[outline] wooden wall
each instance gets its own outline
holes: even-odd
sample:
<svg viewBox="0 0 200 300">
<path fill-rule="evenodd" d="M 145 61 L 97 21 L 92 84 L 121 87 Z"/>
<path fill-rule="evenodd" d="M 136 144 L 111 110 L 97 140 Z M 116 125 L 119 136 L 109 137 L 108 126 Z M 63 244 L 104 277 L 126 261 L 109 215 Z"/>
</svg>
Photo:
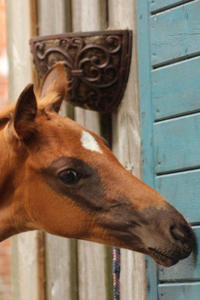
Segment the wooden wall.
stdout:
<svg viewBox="0 0 200 300">
<path fill-rule="evenodd" d="M 141 176 L 141 155 L 140 122 L 138 91 L 137 48 L 136 13 L 136 0 L 127 0 L 125 6 L 123 0 L 36 0 L 32 6 L 33 1 L 26 1 L 26 5 L 21 8 L 27 17 L 22 18 L 20 8 L 10 0 L 8 0 L 8 8 L 10 27 L 9 32 L 10 36 L 16 35 L 15 28 L 17 22 L 21 23 L 19 31 L 25 37 L 21 42 L 21 47 L 26 53 L 21 53 L 20 56 L 15 57 L 15 46 L 10 55 L 10 66 L 14 65 L 17 57 L 21 64 L 24 55 L 29 57 L 24 69 L 19 69 L 18 74 L 23 70 L 22 80 L 19 75 L 16 83 L 14 77 L 16 73 L 13 66 L 10 81 L 13 88 L 10 88 L 11 100 L 16 99 L 18 88 L 22 89 L 27 81 L 33 81 L 28 44 L 28 40 L 32 33 L 29 15 L 36 26 L 35 35 L 44 35 L 74 31 L 90 31 L 112 29 L 133 29 L 132 61 L 129 82 L 122 102 L 117 110 L 111 115 L 103 117 L 96 113 L 83 110 L 78 108 L 74 110 L 68 106 L 63 106 L 62 113 L 68 115 L 89 129 L 101 134 L 108 139 L 115 154 L 126 169 L 139 177 Z M 43 273 L 32 272 L 31 268 L 25 272 L 21 272 L 20 266 L 23 259 L 22 252 L 26 252 L 27 243 L 23 243 L 18 252 L 18 244 L 23 235 L 18 236 L 13 243 L 16 252 L 15 256 L 14 291 L 16 300 L 38 299 L 59 300 L 103 300 L 111 300 L 113 295 L 112 278 L 112 248 L 92 243 L 81 241 L 74 241 L 45 234 L 42 240 L 45 246 L 44 261 L 45 286 L 38 287 L 34 281 Z M 146 296 L 144 256 L 127 250 L 122 250 L 121 267 L 121 300 L 144 300 Z M 26 285 L 27 296 L 22 297 L 20 293 L 22 285 Z M 39 256 L 38 250 L 32 254 L 37 262 Z M 11 19 L 11 11 L 17 15 Z M 27 233 L 27 239 L 31 239 L 31 234 Z M 34 241 L 38 246 L 38 237 Z M 16 87 L 19 80 L 21 85 Z M 17 259 L 21 263 L 16 263 Z M 12 50 L 12 41 L 10 45 Z"/>
</svg>

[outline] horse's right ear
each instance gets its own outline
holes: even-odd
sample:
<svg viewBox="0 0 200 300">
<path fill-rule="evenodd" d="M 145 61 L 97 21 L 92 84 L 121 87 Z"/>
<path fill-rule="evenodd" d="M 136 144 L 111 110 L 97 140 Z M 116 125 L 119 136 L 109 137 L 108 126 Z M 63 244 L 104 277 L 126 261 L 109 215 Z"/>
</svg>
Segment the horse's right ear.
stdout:
<svg viewBox="0 0 200 300">
<path fill-rule="evenodd" d="M 62 102 L 66 96 L 68 88 L 68 81 L 67 76 L 64 70 L 64 65 L 62 62 L 58 62 L 47 72 L 42 81 L 40 89 L 40 93 L 39 95 L 41 100 L 48 103 L 48 105 L 47 109 L 52 110 L 56 112 L 59 112 Z M 49 105 L 49 100 L 53 100 L 50 103 Z"/>
<path fill-rule="evenodd" d="M 13 135 L 18 139 L 24 141 L 26 141 L 32 137 L 36 130 L 36 125 L 34 121 L 37 113 L 37 102 L 35 94 L 33 88 L 33 84 L 29 84 L 23 91 L 20 95 L 15 108 L 13 117 L 9 125 L 9 135 L 10 133 Z"/>
</svg>

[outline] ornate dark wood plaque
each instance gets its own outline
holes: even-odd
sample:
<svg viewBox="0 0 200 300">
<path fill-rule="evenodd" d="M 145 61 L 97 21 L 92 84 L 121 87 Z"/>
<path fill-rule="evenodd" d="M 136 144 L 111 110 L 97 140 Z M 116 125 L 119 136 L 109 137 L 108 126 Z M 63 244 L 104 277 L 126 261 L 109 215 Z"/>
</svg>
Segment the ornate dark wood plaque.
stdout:
<svg viewBox="0 0 200 300">
<path fill-rule="evenodd" d="M 69 95 L 67 101 L 76 106 L 105 113 L 111 112 L 119 105 L 124 93 L 128 78 L 130 66 L 132 45 L 132 32 L 128 30 L 120 30 L 116 31 L 89 32 L 85 33 L 70 33 L 41 37 L 37 37 L 30 40 L 31 49 L 35 65 L 41 79 L 52 65 L 59 61 L 63 61 L 66 67 L 66 71 L 69 79 Z"/>
</svg>

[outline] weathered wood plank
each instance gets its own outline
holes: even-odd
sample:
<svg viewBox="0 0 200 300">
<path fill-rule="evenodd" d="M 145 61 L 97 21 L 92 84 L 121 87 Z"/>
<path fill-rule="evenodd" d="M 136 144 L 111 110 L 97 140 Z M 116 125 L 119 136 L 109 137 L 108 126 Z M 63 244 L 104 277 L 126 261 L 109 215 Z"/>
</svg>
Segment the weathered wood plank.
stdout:
<svg viewBox="0 0 200 300">
<path fill-rule="evenodd" d="M 132 62 L 128 84 L 125 93 L 124 98 L 118 109 L 113 114 L 113 151 L 123 165 L 127 169 L 138 177 L 141 177 L 141 156 L 140 121 L 139 108 L 137 63 L 137 38 L 136 15 L 136 1 L 131 0 L 127 0 L 125 5 L 124 0 L 109 0 L 108 3 L 109 23 L 109 27 L 113 29 L 133 29 L 133 39 Z M 144 300 L 146 297 L 144 256 L 138 253 L 134 253 L 126 250 L 121 250 L 121 299 L 124 300 Z"/>
<path fill-rule="evenodd" d="M 195 112 L 200 111 L 200 58 L 198 57 L 182 62 L 178 63 L 165 67 L 157 69 L 152 72 L 152 87 L 153 109 L 154 119 L 158 120 L 174 116 L 182 115 L 186 113 L 191 113 Z"/>
<path fill-rule="evenodd" d="M 197 255 L 193 253 L 186 259 L 179 262 L 179 263 L 174 266 L 169 268 L 165 268 L 161 266 L 159 266 L 159 280 L 164 282 L 165 281 L 173 281 L 182 280 L 186 281 L 191 280 L 200 280 L 200 254 L 198 251 Z M 196 227 L 193 227 L 195 234 L 197 238 L 197 247 L 199 250 L 200 244 L 200 227 L 198 226 L 194 226 Z M 190 299 L 194 299 L 192 298 L 190 297 Z"/>
<path fill-rule="evenodd" d="M 151 40 L 151 47 L 152 65 L 157 65 L 193 55 L 200 54 L 200 25 L 199 21 L 200 17 L 200 1 L 195 1 L 167 11 L 153 16 L 150 18 Z"/>
<path fill-rule="evenodd" d="M 77 275 L 76 246 L 76 241 L 66 239 L 46 234 L 45 237 L 45 251 L 46 255 L 45 259 L 46 265 L 46 296 L 48 300 L 73 300 L 78 299 Z M 38 21 L 39 25 L 39 35 L 47 35 L 61 33 L 71 30 L 71 5 L 69 0 L 38 0 L 38 13 L 39 17 Z M 64 104 L 62 108 L 62 113 L 66 115 L 67 110 Z"/>
<path fill-rule="evenodd" d="M 108 300 L 112 299 L 112 267 L 111 262 L 112 256 L 108 254 L 111 253 L 107 247 L 103 245 L 88 242 L 84 241 L 78 241 L 78 269 L 79 291 L 79 299 L 89 300 L 96 299 L 98 300 L 103 299 Z"/>
<path fill-rule="evenodd" d="M 68 32 L 70 32 L 72 24 L 71 23 L 71 1 L 69 0 L 39 0 L 37 1 L 38 11 L 38 30 L 40 35 L 47 35 L 58 34 Z M 68 115 L 69 117 L 73 116 L 73 110 L 70 104 L 64 103 L 63 102 L 60 113 L 64 115 Z"/>
<path fill-rule="evenodd" d="M 43 240 L 43 233 L 35 231 L 21 234 L 12 238 L 12 283 L 13 299 L 20 300 L 24 300 L 28 299 L 33 300 L 45 300 L 44 281 L 44 264 L 43 257 L 44 253 Z"/>
<path fill-rule="evenodd" d="M 27 84 L 33 81 L 32 74 L 32 68 L 29 44 L 29 40 L 33 31 L 31 20 L 31 6 L 29 1 L 24 2 L 23 0 L 16 1 L 8 0 L 6 3 L 7 23 L 8 43 L 9 76 L 9 103 L 16 101 L 21 92 Z M 44 298 L 43 258 L 43 254 L 42 233 L 34 231 L 34 232 L 21 234 L 12 238 L 12 277 L 13 299 L 18 300 L 43 300 Z"/>
<path fill-rule="evenodd" d="M 174 299 L 179 300 L 189 300 L 187 299 L 195 300 L 199 300 L 200 290 L 200 283 L 198 282 L 194 282 L 196 283 L 189 283 L 169 284 L 165 284 L 159 285 L 158 289 L 159 295 L 159 300 L 170 300 Z"/>
<path fill-rule="evenodd" d="M 31 38 L 30 9 L 29 1 L 26 1 L 25 5 L 23 0 L 20 0 L 15 3 L 11 0 L 7 0 L 6 4 L 8 40 L 8 50 L 9 76 L 9 102 L 13 102 L 17 100 L 17 98 L 25 86 L 32 81 L 32 74 L 31 59 L 29 45 L 29 39 Z M 23 26 L 24 23 L 27 26 Z"/>
<path fill-rule="evenodd" d="M 77 280 L 77 249 L 75 241 L 47 234 L 45 237 L 46 255 L 46 295 L 47 299 L 56 300 L 74 300 L 78 299 Z"/>
<path fill-rule="evenodd" d="M 69 0 L 38 0 L 38 23 L 40 34 L 43 35 L 58 34 L 63 33 L 67 31 L 71 31 L 71 1 Z"/>
<path fill-rule="evenodd" d="M 187 220 L 189 222 L 195 223 L 200 222 L 200 208 L 199 204 L 200 186 L 200 170 L 194 170 L 196 171 L 191 171 L 172 174 L 167 175 L 157 176 L 155 180 L 155 184 L 156 190 L 160 193 L 180 211 L 184 216 Z"/>
<path fill-rule="evenodd" d="M 173 6 L 175 5 L 179 5 L 180 3 L 180 5 L 187 2 L 189 2 L 192 0 L 149 0 L 150 4 L 150 11 L 153 12 L 161 10 L 168 9 Z"/>
<path fill-rule="evenodd" d="M 154 137 L 155 145 L 154 149 L 155 153 L 156 172 L 158 173 L 169 172 L 177 170 L 181 170 L 188 169 L 200 166 L 200 113 L 196 114 L 166 121 L 159 122 L 154 125 Z"/>
<path fill-rule="evenodd" d="M 107 266 L 110 265 L 110 257 L 109 253 L 111 249 L 104 246 L 79 240 L 78 245 L 78 268 L 79 290 L 79 300 L 89 300 L 112 299 L 112 280 L 111 276 L 112 268 L 108 269 Z M 75 0 L 72 2 L 73 20 L 73 31 L 87 31 L 102 30 L 106 28 L 106 0 L 95 0 L 91 1 L 85 0 Z M 76 107 L 75 112 L 75 120 L 87 128 L 99 134 L 100 134 L 100 119 L 98 113 L 84 110 Z"/>
</svg>

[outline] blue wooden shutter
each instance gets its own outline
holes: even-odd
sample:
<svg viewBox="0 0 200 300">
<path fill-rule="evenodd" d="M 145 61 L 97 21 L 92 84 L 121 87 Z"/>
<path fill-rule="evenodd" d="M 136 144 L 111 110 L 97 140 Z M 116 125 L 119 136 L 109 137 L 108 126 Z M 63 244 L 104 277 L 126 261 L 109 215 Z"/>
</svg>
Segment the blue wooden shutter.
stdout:
<svg viewBox="0 0 200 300">
<path fill-rule="evenodd" d="M 200 250 L 200 0 L 193 1 L 167 0 L 137 0 L 138 49 L 141 119 L 142 143 L 143 175 L 144 181 L 155 188 L 175 206 L 186 218 L 192 225 L 196 234 L 198 245 Z M 189 258 L 170 268 L 164 268 L 155 264 L 149 257 L 146 261 L 147 267 L 147 300 L 200 300 L 200 254 L 195 258 L 193 253 Z"/>
</svg>

